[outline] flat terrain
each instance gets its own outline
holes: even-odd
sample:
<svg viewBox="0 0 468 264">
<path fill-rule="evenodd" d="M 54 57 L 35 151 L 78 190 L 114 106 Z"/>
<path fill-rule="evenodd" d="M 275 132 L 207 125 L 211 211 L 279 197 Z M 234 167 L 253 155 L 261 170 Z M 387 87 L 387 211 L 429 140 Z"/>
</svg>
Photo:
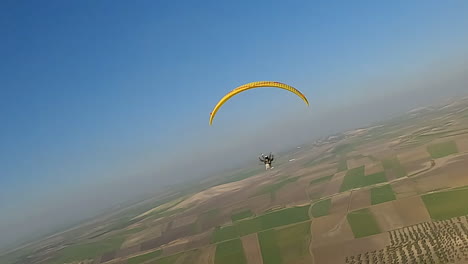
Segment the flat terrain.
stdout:
<svg viewBox="0 0 468 264">
<path fill-rule="evenodd" d="M 287 152 L 279 154 L 274 170 L 266 171 L 260 164 L 229 171 L 156 194 L 152 197 L 116 211 L 99 217 L 74 228 L 37 241 L 0 257 L 0 264 L 60 264 L 64 263 L 83 264 L 227 264 L 232 263 L 243 264 L 398 263 L 439 263 L 467 263 L 468 251 L 463 245 L 468 245 L 468 117 L 468 98 L 454 103 L 434 106 L 415 111 L 368 127 L 347 131 L 306 144 Z M 435 244 L 435 237 L 444 242 Z"/>
<path fill-rule="evenodd" d="M 347 218 L 348 222 L 350 225 L 354 235 L 357 238 L 368 236 L 380 233 L 380 228 L 373 214 L 370 210 L 366 209 L 361 209 L 348 213 Z"/>
<path fill-rule="evenodd" d="M 239 239 L 234 239 L 229 241 L 223 242 L 217 245 L 216 250 L 214 264 L 246 264 L 247 262 L 241 240 Z"/>
</svg>

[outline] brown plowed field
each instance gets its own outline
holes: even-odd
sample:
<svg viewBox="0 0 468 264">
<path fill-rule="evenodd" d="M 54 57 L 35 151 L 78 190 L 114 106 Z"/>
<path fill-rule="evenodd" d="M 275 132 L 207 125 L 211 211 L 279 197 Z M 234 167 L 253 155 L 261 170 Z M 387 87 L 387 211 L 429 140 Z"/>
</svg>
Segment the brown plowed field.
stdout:
<svg viewBox="0 0 468 264">
<path fill-rule="evenodd" d="M 263 264 L 263 262 L 260 248 L 257 235 L 258 234 L 254 233 L 249 235 L 248 235 L 241 238 L 244 251 L 247 260 L 247 264 Z"/>
</svg>

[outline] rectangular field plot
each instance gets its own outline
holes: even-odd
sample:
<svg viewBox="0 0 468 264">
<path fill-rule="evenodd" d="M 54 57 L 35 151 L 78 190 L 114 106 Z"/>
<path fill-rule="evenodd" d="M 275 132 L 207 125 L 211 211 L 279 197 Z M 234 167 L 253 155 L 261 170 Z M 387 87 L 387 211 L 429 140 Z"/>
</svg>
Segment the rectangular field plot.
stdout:
<svg viewBox="0 0 468 264">
<path fill-rule="evenodd" d="M 394 175 L 396 179 L 397 178 L 400 178 L 408 175 L 407 174 L 407 173 L 403 166 L 401 164 L 398 158 L 396 157 L 394 158 L 382 160 L 382 164 L 386 173 L 390 175 Z"/>
<path fill-rule="evenodd" d="M 396 197 L 391 186 L 392 185 L 384 185 L 384 186 L 372 188 L 371 191 L 371 201 L 372 205 L 382 203 L 396 199 Z"/>
<path fill-rule="evenodd" d="M 443 220 L 459 216 L 468 215 L 468 189 L 460 189 L 456 190 L 434 193 L 429 194 L 421 196 L 432 219 L 437 220 Z"/>
<path fill-rule="evenodd" d="M 281 254 L 282 259 L 284 264 L 293 263 L 311 263 L 309 250 L 308 250 L 310 242 L 310 222 L 305 222 L 277 230 L 276 231 L 276 237 L 277 241 Z"/>
<path fill-rule="evenodd" d="M 241 240 L 239 239 L 235 239 L 229 241 L 223 242 L 217 245 L 216 249 L 215 258 L 214 264 L 247 264 Z"/>
<path fill-rule="evenodd" d="M 369 175 L 365 175 L 365 167 L 361 166 L 347 171 L 340 189 L 341 192 L 356 188 L 363 187 L 379 183 L 386 182 L 387 180 L 383 172 L 376 173 Z"/>
<path fill-rule="evenodd" d="M 241 220 L 236 222 L 232 225 L 216 229 L 213 235 L 212 241 L 217 242 L 223 241 L 246 235 L 273 228 L 305 221 L 309 220 L 308 210 L 310 206 L 306 205 L 307 206 L 294 207 L 272 212 L 254 218 Z"/>
<path fill-rule="evenodd" d="M 450 141 L 446 142 L 430 145 L 426 148 L 430 154 L 432 158 L 440 158 L 448 156 L 452 154 L 454 154 L 458 153 L 458 149 L 456 143 L 453 141 Z"/>
<path fill-rule="evenodd" d="M 364 166 L 362 166 L 347 171 L 347 172 L 344 178 L 341 186 L 340 189 L 341 192 L 345 191 L 362 186 L 364 177 L 365 175 L 365 170 Z"/>
<path fill-rule="evenodd" d="M 159 257 L 162 253 L 162 250 L 158 250 L 153 252 L 138 256 L 128 259 L 127 263 L 130 264 L 139 264 L 151 259 Z"/>
<path fill-rule="evenodd" d="M 308 248 L 310 243 L 310 222 L 306 222 L 287 227 L 279 230 L 270 230 L 259 233 L 259 240 L 264 264 L 277 264 L 300 263 L 310 263 L 311 259 Z"/>
<path fill-rule="evenodd" d="M 376 173 L 364 176 L 364 182 L 363 187 L 379 183 L 386 182 L 387 180 L 384 172 L 378 172 L 380 173 Z"/>
<path fill-rule="evenodd" d="M 270 213 L 260 216 L 259 218 L 261 222 L 262 229 L 264 230 L 285 225 L 296 223 L 304 221 L 309 220 L 308 212 L 309 208 L 309 204 L 305 206 L 297 207 L 293 207 Z"/>
<path fill-rule="evenodd" d="M 264 264 L 282 264 L 282 260 L 280 252 L 279 247 L 276 240 L 276 234 L 275 230 L 267 230 L 269 231 L 260 232 L 258 235 L 263 261 Z"/>
<path fill-rule="evenodd" d="M 248 218 L 252 216 L 253 216 L 253 214 L 251 210 L 247 210 L 243 211 L 236 213 L 231 216 L 232 221 L 237 221 L 243 219 Z"/>
<path fill-rule="evenodd" d="M 356 239 L 357 238 L 373 235 L 381 232 L 377 222 L 374 217 L 370 210 L 366 208 L 352 212 L 347 215 L 347 220 L 350 225 L 354 235 Z"/>
<path fill-rule="evenodd" d="M 331 207 L 331 198 L 320 201 L 319 201 L 313 205 L 312 204 L 311 211 L 312 216 L 317 218 L 318 217 L 324 216 L 329 214 L 329 211 Z"/>
<path fill-rule="evenodd" d="M 310 185 L 313 185 L 326 182 L 330 180 L 331 180 L 334 175 L 329 175 L 331 176 L 325 176 L 320 178 L 314 179 L 310 181 Z"/>
<path fill-rule="evenodd" d="M 212 241 L 215 243 L 218 242 L 232 239 L 238 237 L 239 237 L 237 230 L 235 226 L 224 226 L 226 227 L 221 227 L 214 230 L 213 237 Z"/>
</svg>

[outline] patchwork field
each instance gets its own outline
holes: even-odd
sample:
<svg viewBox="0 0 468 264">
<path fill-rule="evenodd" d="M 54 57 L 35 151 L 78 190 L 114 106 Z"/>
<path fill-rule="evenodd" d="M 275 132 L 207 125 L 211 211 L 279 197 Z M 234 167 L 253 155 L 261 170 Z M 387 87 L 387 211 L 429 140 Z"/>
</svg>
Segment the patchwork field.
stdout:
<svg viewBox="0 0 468 264">
<path fill-rule="evenodd" d="M 442 220 L 449 219 L 455 217 L 461 216 L 468 215 L 468 188 L 462 189 L 439 192 L 423 195 L 422 198 L 426 207 L 427 208 L 432 219 L 437 220 Z"/>
<path fill-rule="evenodd" d="M 396 199 L 396 197 L 393 191 L 392 186 L 387 184 L 387 185 L 382 186 L 373 188 L 370 190 L 371 201 L 372 205 L 373 205 L 390 201 Z"/>
<path fill-rule="evenodd" d="M 348 131 L 303 145 L 289 152 L 279 154 L 274 170 L 265 171 L 263 166 L 255 164 L 247 168 L 233 170 L 183 186 L 173 187 L 160 195 L 104 216 L 71 230 L 52 236 L 0 258 L 0 263 L 13 264 L 73 263 L 88 264 L 245 264 L 394 263 L 460 263 L 468 261 L 468 173 L 468 125 L 466 117 L 462 117 L 468 107 L 468 99 L 461 104 L 450 105 L 442 110 L 437 106 L 396 118 L 375 126 Z"/>
<path fill-rule="evenodd" d="M 247 264 L 262 264 L 263 262 L 260 246 L 258 239 L 258 235 L 255 233 L 242 237 L 242 242 L 244 251 L 246 256 Z"/>
<path fill-rule="evenodd" d="M 350 199 L 348 211 L 352 211 L 368 207 L 371 205 L 371 194 L 369 190 L 370 189 L 359 189 L 361 190 L 356 190 L 352 191 Z"/>
<path fill-rule="evenodd" d="M 331 198 L 320 201 L 319 201 L 313 204 L 310 210 L 312 216 L 316 218 L 319 217 L 323 216 L 328 215 L 329 212 L 331 207 Z"/>
<path fill-rule="evenodd" d="M 354 235 L 357 238 L 373 235 L 381 232 L 380 228 L 372 212 L 368 209 L 362 209 L 348 213 L 347 218 L 348 222 L 350 225 Z"/>
<path fill-rule="evenodd" d="M 436 159 L 438 158 L 442 158 L 459 152 L 456 143 L 453 141 L 448 141 L 446 142 L 430 145 L 426 148 L 430 154 L 432 158 Z"/>
<path fill-rule="evenodd" d="M 247 264 L 247 262 L 242 244 L 241 239 L 235 239 L 223 242 L 217 245 L 216 250 L 214 264 Z"/>
<path fill-rule="evenodd" d="M 301 264 L 310 263 L 311 259 L 309 252 L 310 234 L 310 222 L 305 222 L 277 230 L 269 230 L 259 233 L 259 238 L 263 261 L 264 264 L 282 264 L 286 263 Z"/>
</svg>

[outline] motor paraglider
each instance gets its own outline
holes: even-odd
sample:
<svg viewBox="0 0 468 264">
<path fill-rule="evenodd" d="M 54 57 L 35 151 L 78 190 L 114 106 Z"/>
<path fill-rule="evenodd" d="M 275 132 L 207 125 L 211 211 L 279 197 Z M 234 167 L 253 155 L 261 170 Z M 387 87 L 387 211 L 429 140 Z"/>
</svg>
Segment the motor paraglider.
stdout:
<svg viewBox="0 0 468 264">
<path fill-rule="evenodd" d="M 271 169 L 273 169 L 272 164 L 272 163 L 274 159 L 274 155 L 270 153 L 269 155 L 265 155 L 262 153 L 259 158 L 259 160 L 265 164 L 265 168 L 266 170 Z"/>
<path fill-rule="evenodd" d="M 261 81 L 257 82 L 253 82 L 245 84 L 234 89 L 228 93 L 222 98 L 218 102 L 210 114 L 209 124 L 212 125 L 213 120 L 216 114 L 222 105 L 235 95 L 248 90 L 251 89 L 263 87 L 274 87 L 286 90 L 291 92 L 295 94 L 301 98 L 308 106 L 309 104 L 308 100 L 300 91 L 293 87 L 289 85 L 283 83 L 270 81 Z"/>
</svg>

